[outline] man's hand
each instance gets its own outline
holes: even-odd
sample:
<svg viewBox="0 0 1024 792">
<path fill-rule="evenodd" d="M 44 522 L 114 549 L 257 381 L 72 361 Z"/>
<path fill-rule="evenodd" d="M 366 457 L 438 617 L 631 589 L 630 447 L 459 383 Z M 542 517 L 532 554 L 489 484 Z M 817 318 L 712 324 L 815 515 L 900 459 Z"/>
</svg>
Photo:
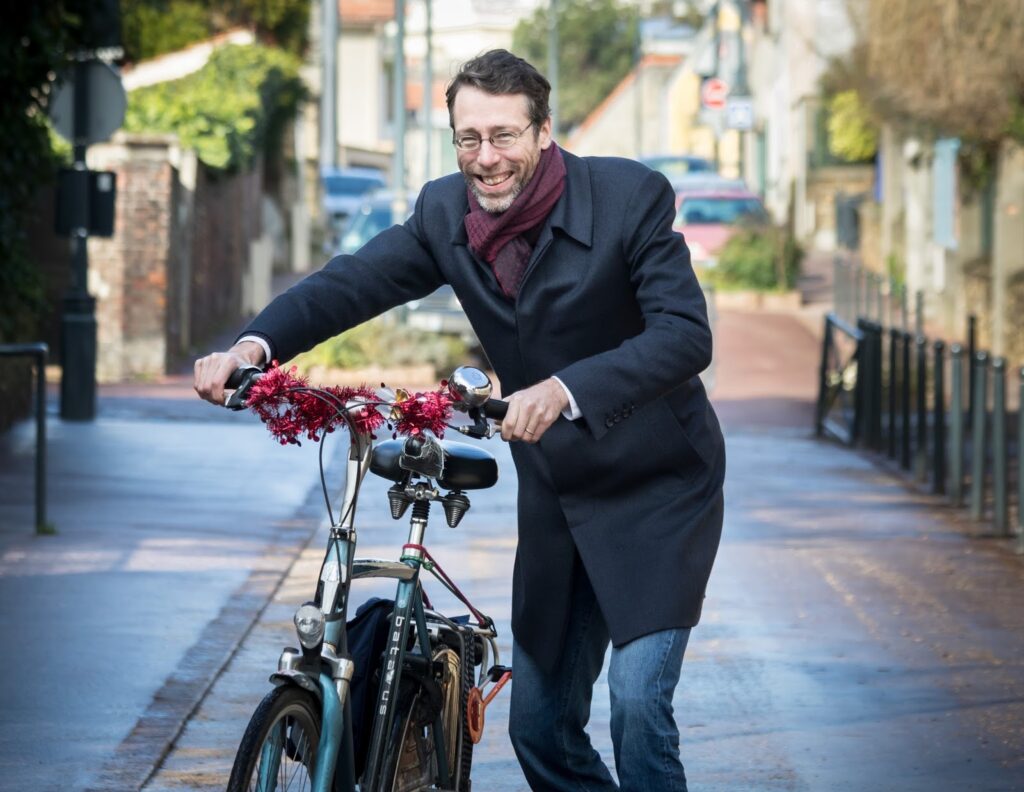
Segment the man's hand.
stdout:
<svg viewBox="0 0 1024 792">
<path fill-rule="evenodd" d="M 533 386 L 509 395 L 506 399 L 509 405 L 507 413 L 501 424 L 501 435 L 504 440 L 509 441 L 517 440 L 532 443 L 536 443 L 570 403 L 562 385 L 554 379 L 547 379 Z"/>
<path fill-rule="evenodd" d="M 220 406 L 224 405 L 224 385 L 233 372 L 243 365 L 263 365 L 265 354 L 260 344 L 250 341 L 242 341 L 225 352 L 215 353 L 196 360 L 194 368 L 194 389 L 201 398 Z"/>
</svg>

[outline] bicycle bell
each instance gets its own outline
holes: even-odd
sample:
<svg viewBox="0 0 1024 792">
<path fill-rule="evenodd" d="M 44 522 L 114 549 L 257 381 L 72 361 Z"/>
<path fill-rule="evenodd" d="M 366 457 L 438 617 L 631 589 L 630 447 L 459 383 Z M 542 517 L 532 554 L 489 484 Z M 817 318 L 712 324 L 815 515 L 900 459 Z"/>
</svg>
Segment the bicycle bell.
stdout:
<svg viewBox="0 0 1024 792">
<path fill-rule="evenodd" d="M 481 370 L 475 367 L 463 366 L 456 369 L 451 375 L 448 385 L 449 392 L 467 409 L 472 409 L 480 407 L 490 399 L 492 392 L 492 384 L 488 376 Z"/>
</svg>

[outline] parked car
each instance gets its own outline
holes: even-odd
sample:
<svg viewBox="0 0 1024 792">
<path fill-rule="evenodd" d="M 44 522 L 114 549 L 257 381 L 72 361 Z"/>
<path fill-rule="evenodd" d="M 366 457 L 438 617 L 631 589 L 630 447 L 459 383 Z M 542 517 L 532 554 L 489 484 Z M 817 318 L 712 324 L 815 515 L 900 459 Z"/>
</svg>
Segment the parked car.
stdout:
<svg viewBox="0 0 1024 792">
<path fill-rule="evenodd" d="M 375 168 L 349 167 L 326 170 L 321 176 L 323 191 L 322 205 L 325 213 L 331 217 L 348 217 L 357 210 L 368 193 L 385 187 L 384 173 Z"/>
<path fill-rule="evenodd" d="M 460 303 L 450 285 L 444 285 L 429 295 L 388 312 L 394 320 L 422 330 L 460 336 L 475 349 L 479 344 Z M 341 239 L 339 252 L 347 254 L 355 253 L 377 234 L 393 225 L 393 207 L 394 193 L 390 191 L 378 191 L 365 198 L 359 208 L 352 217 Z M 411 192 L 407 197 L 407 215 L 411 214 L 417 195 Z"/>
<path fill-rule="evenodd" d="M 692 155 L 658 155 L 642 157 L 638 160 L 654 170 L 659 171 L 668 177 L 671 181 L 678 178 L 697 173 L 712 175 L 716 173 L 714 164 L 705 158 Z"/>
<path fill-rule="evenodd" d="M 742 179 L 725 177 L 716 173 L 694 172 L 694 173 L 670 179 L 672 186 L 676 193 L 676 204 L 677 208 L 685 194 L 697 192 L 724 191 L 748 191 L 747 185 Z"/>
<path fill-rule="evenodd" d="M 766 225 L 769 221 L 769 216 L 761 200 L 757 195 L 746 190 L 708 190 L 684 192 L 680 197 L 673 229 L 682 233 L 690 250 L 692 263 L 699 267 L 712 267 L 717 265 L 717 255 L 741 225 Z"/>
<path fill-rule="evenodd" d="M 394 191 L 378 190 L 363 197 L 349 219 L 340 240 L 338 252 L 346 254 L 354 253 L 380 232 L 394 225 L 393 214 Z M 417 195 L 409 192 L 406 199 L 407 210 L 406 217 L 411 214 Z"/>
</svg>

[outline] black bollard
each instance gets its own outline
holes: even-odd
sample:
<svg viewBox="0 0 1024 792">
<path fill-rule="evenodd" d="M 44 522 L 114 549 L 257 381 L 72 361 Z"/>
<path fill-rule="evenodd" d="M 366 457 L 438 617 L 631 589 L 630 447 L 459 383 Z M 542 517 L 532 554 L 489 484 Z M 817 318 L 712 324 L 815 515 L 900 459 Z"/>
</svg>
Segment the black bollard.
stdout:
<svg viewBox="0 0 1024 792">
<path fill-rule="evenodd" d="M 968 317 L 967 340 L 967 346 L 968 384 L 967 398 L 968 424 L 973 425 L 976 374 L 975 371 L 975 357 L 977 353 L 976 343 L 977 319 L 973 314 Z"/>
<path fill-rule="evenodd" d="M 915 340 L 916 348 L 916 406 L 917 410 L 916 427 L 915 474 L 918 480 L 923 482 L 927 479 L 928 443 L 927 381 L 927 338 L 920 334 Z"/>
<path fill-rule="evenodd" d="M 1019 374 L 1018 419 L 1017 444 L 1017 466 L 1018 480 L 1017 503 L 1017 524 L 1018 544 L 1017 549 L 1019 553 L 1024 553 L 1024 367 L 1020 367 Z"/>
<path fill-rule="evenodd" d="M 945 422 L 944 363 L 944 344 L 942 340 L 936 340 L 933 345 L 934 353 L 933 370 L 934 374 L 933 413 L 933 433 L 932 492 L 936 494 L 945 494 Z"/>
<path fill-rule="evenodd" d="M 975 354 L 973 369 L 975 376 L 974 407 L 971 443 L 972 450 L 971 465 L 970 514 L 973 520 L 980 521 L 984 513 L 986 458 L 985 440 L 986 436 L 988 354 L 982 350 Z"/>
<path fill-rule="evenodd" d="M 993 528 L 996 535 L 1002 537 L 1009 536 L 1008 483 L 1007 461 L 1006 388 L 1005 377 L 1006 363 L 1005 357 L 996 357 L 992 363 L 993 393 L 992 444 L 993 466 Z"/>
<path fill-rule="evenodd" d="M 911 371 L 910 363 L 911 359 L 911 347 L 912 335 L 907 331 L 902 338 L 902 353 L 901 408 L 902 417 L 901 424 L 901 442 L 900 465 L 905 470 L 910 470 L 911 466 Z"/>
<path fill-rule="evenodd" d="M 953 506 L 963 506 L 964 484 L 964 451 L 965 423 L 964 396 L 963 349 L 961 345 L 954 343 L 951 347 L 951 400 L 950 421 L 951 437 L 950 460 L 950 499 Z"/>
<path fill-rule="evenodd" d="M 872 448 L 880 453 L 883 449 L 882 429 L 883 377 L 882 325 L 876 322 L 872 328 L 872 334 L 873 362 L 875 371 L 873 376 L 874 390 L 873 398 L 874 404 L 874 422 L 872 426 Z"/>
<path fill-rule="evenodd" d="M 899 377 L 898 372 L 898 361 L 899 341 L 901 334 L 897 328 L 890 328 L 888 380 L 888 389 L 887 451 L 889 459 L 895 459 L 897 455 L 897 434 L 898 390 Z"/>
</svg>

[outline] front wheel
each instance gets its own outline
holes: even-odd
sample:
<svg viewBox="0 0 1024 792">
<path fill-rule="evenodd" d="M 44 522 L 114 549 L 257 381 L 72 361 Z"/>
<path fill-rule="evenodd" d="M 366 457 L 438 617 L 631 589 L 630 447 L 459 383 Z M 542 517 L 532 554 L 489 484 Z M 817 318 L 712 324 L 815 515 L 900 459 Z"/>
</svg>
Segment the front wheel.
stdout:
<svg viewBox="0 0 1024 792">
<path fill-rule="evenodd" d="M 316 700 L 309 692 L 289 684 L 274 689 L 265 697 L 253 715 L 240 744 L 227 788 L 227 792 L 261 792 L 266 789 L 281 792 L 296 792 L 310 789 L 320 738 L 320 709 Z"/>
</svg>

